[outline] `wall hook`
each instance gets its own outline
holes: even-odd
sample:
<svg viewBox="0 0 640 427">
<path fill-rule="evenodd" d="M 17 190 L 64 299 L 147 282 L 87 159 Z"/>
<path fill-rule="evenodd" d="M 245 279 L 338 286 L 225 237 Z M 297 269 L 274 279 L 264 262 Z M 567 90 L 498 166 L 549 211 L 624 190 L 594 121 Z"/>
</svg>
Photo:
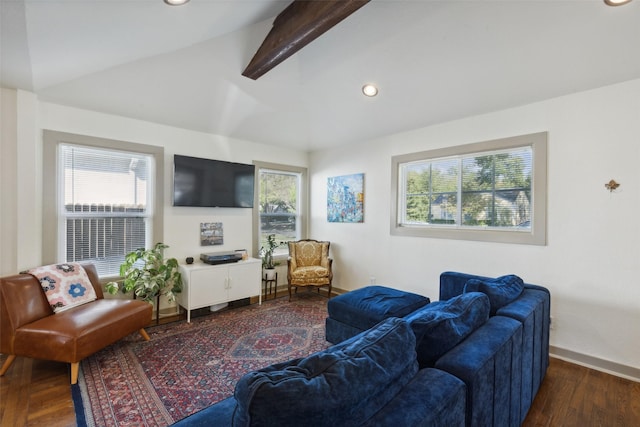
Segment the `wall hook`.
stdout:
<svg viewBox="0 0 640 427">
<path fill-rule="evenodd" d="M 612 179 L 612 180 L 605 184 L 605 188 L 611 192 L 612 192 L 617 189 L 620 185 L 619 183 Z"/>
</svg>

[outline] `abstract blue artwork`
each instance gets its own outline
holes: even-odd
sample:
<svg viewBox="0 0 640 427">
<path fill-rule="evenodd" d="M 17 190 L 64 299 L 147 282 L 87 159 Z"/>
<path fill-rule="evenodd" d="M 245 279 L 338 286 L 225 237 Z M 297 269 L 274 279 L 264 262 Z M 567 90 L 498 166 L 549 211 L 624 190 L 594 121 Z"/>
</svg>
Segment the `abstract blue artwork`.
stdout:
<svg viewBox="0 0 640 427">
<path fill-rule="evenodd" d="M 364 223 L 364 173 L 359 174 L 355 174 L 328 178 L 327 199 L 327 218 L 328 222 Z"/>
</svg>

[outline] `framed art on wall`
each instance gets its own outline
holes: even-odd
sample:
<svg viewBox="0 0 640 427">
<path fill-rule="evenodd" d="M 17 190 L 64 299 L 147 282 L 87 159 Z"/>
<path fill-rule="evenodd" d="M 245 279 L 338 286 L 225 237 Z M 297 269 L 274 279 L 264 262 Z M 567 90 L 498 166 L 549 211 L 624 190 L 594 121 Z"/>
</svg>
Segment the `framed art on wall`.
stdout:
<svg viewBox="0 0 640 427">
<path fill-rule="evenodd" d="M 222 245 L 223 243 L 223 224 L 219 222 L 214 223 L 200 223 L 200 238 L 201 246 Z"/>
<path fill-rule="evenodd" d="M 364 223 L 364 173 L 355 174 L 333 177 L 329 177 L 327 183 L 327 218 L 328 222 Z"/>
</svg>

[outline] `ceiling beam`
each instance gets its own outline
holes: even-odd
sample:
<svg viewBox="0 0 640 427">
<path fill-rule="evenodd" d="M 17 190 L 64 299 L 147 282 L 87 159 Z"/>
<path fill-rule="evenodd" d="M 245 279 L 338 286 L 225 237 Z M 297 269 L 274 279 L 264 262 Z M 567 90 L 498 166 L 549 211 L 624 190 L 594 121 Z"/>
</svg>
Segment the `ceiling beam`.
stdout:
<svg viewBox="0 0 640 427">
<path fill-rule="evenodd" d="M 255 80 L 266 73 L 366 4 L 371 0 L 325 0 L 321 1 L 299 0 L 294 0 L 287 8 L 276 17 L 271 30 L 254 56 L 244 71 L 242 75 Z"/>
</svg>

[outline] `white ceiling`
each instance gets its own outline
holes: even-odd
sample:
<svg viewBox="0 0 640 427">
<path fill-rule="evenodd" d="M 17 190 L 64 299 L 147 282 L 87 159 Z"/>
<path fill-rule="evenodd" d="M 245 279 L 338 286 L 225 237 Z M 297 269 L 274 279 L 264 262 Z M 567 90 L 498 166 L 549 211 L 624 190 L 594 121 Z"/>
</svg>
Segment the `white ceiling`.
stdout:
<svg viewBox="0 0 640 427">
<path fill-rule="evenodd" d="M 392 133 L 520 105 L 640 77 L 640 0 L 620 7 L 607 7 L 602 0 L 374 0 L 255 82 L 240 75 L 270 29 L 274 18 L 291 0 L 193 0 L 181 7 L 166 6 L 161 0 L 1 0 L 1 85 L 35 92 L 41 100 L 247 140 L 311 150 L 358 142 Z M 368 81 L 380 86 L 380 96 L 366 99 L 359 90 Z"/>
</svg>

